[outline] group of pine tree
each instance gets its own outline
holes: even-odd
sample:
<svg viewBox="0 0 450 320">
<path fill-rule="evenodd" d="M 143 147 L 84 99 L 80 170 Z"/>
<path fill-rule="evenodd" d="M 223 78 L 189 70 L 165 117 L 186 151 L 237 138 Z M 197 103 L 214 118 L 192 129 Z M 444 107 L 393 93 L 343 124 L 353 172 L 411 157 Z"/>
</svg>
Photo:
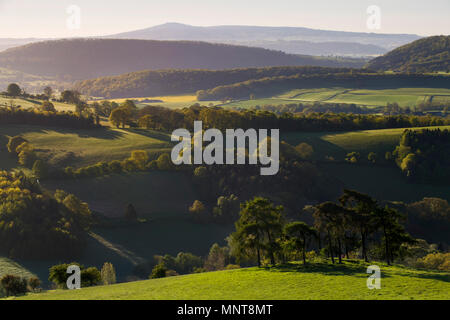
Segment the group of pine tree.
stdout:
<svg viewBox="0 0 450 320">
<path fill-rule="evenodd" d="M 301 221 L 286 221 L 283 206 L 275 206 L 269 199 L 258 197 L 241 205 L 240 219 L 236 222 L 236 231 L 230 236 L 230 244 L 233 254 L 241 261 L 256 260 L 259 267 L 266 258 L 273 266 L 277 263 L 295 260 L 300 257 L 306 263 L 306 254 L 311 245 L 318 250 L 325 249 L 326 253 L 335 264 L 335 259 L 342 264 L 342 257 L 357 252 L 368 263 L 369 256 L 383 258 L 389 264 L 402 254 L 402 245 L 416 242 L 406 231 L 402 223 L 403 215 L 397 210 L 393 208 L 380 206 L 378 202 L 369 196 L 355 191 L 345 190 L 338 202 L 326 202 L 312 207 L 314 222 L 313 227 Z"/>
</svg>

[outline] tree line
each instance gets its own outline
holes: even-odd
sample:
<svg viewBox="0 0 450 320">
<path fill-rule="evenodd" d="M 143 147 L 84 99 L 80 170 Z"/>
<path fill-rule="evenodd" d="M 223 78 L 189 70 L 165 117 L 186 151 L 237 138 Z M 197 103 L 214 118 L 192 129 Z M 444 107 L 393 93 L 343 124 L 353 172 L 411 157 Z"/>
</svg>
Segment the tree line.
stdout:
<svg viewBox="0 0 450 320">
<path fill-rule="evenodd" d="M 139 110 L 129 106 L 115 109 L 111 115 L 110 121 L 117 126 L 131 125 L 147 129 L 159 130 L 171 132 L 179 128 L 185 128 L 189 130 L 193 130 L 194 121 L 202 121 L 204 129 L 215 128 L 221 130 L 232 128 L 238 128 L 247 129 L 252 128 L 257 129 L 278 128 L 282 131 L 299 131 L 310 132 L 333 131 L 346 131 L 414 127 L 440 126 L 450 124 L 450 119 L 430 116 L 418 116 L 410 114 L 405 114 L 388 116 L 371 114 L 318 113 L 292 113 L 288 112 L 280 114 L 267 110 L 233 110 L 217 107 L 206 107 L 198 104 L 187 108 L 175 110 L 156 106 L 148 106 Z"/>
<path fill-rule="evenodd" d="M 0 124 L 9 124 L 32 125 L 43 126 L 62 127 L 80 129 L 91 129 L 99 127 L 93 116 L 84 117 L 73 113 L 48 111 L 34 110 L 29 110 L 5 107 L 0 107 Z"/>
</svg>

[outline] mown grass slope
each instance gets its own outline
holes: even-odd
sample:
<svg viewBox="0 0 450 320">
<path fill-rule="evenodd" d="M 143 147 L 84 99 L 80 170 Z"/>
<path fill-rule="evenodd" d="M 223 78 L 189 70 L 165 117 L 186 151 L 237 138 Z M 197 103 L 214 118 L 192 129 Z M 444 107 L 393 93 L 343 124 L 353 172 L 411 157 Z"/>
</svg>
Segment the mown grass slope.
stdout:
<svg viewBox="0 0 450 320">
<path fill-rule="evenodd" d="M 360 299 L 365 300 L 398 299 L 405 300 L 450 299 L 450 274 L 408 269 L 399 266 L 389 267 L 380 263 L 382 277 L 380 290 L 368 290 L 367 285 L 367 280 L 369 276 L 366 272 L 368 264 L 353 261 L 340 265 L 333 265 L 326 263 L 319 263 L 311 264 L 305 267 L 298 264 L 292 264 L 281 267 L 260 269 L 254 268 L 198 274 L 108 286 L 88 288 L 76 291 L 51 291 L 40 294 L 31 294 L 21 299 L 40 300 L 141 300 L 147 299 L 188 300 L 273 300 L 307 300 L 311 299 L 338 300 Z"/>
<path fill-rule="evenodd" d="M 35 100 L 27 98 L 14 98 L 4 96 L 0 96 L 0 107 L 5 106 L 11 106 L 11 102 L 15 107 L 19 106 L 24 109 L 38 108 L 42 105 L 42 101 L 38 100 Z M 74 112 L 75 110 L 75 105 L 66 103 L 58 102 L 52 102 L 52 103 L 57 111 L 66 111 L 66 112 L 70 111 Z"/>
<path fill-rule="evenodd" d="M 107 101 L 113 101 L 120 104 L 128 100 L 133 100 L 138 108 L 142 108 L 149 105 L 152 106 L 161 106 L 167 108 L 176 109 L 180 109 L 191 106 L 198 103 L 197 96 L 193 94 L 186 95 L 181 95 L 161 96 L 157 96 L 141 98 L 115 99 L 110 99 Z M 209 106 L 210 105 L 217 105 L 222 102 L 216 101 L 202 101 L 201 104 Z"/>
<path fill-rule="evenodd" d="M 317 102 L 324 103 L 344 103 L 370 107 L 385 106 L 389 103 L 397 103 L 403 107 L 413 107 L 423 103 L 429 102 L 450 103 L 450 89 L 430 88 L 408 88 L 386 89 L 366 89 L 344 88 L 315 88 L 311 89 L 295 89 L 273 97 L 253 100 L 246 100 L 231 102 L 222 106 L 230 107 L 249 108 L 256 106 L 288 104 L 291 103 L 305 103 L 305 104 Z"/>
<path fill-rule="evenodd" d="M 101 161 L 122 160 L 129 157 L 133 150 L 145 150 L 156 155 L 171 149 L 170 136 L 167 134 L 157 132 L 142 130 L 125 130 L 108 128 L 84 130 L 49 128 L 34 126 L 12 125 L 0 126 L 0 168 L 8 169 L 16 163 L 7 152 L 6 145 L 10 136 L 21 135 L 31 143 L 38 152 L 52 164 L 62 166 L 66 166 L 70 165 L 76 167 L 92 164 Z"/>
<path fill-rule="evenodd" d="M 4 257 L 0 257 L 0 278 L 6 275 L 15 275 L 27 278 L 33 277 L 37 276 L 19 263 L 12 260 Z"/>
</svg>

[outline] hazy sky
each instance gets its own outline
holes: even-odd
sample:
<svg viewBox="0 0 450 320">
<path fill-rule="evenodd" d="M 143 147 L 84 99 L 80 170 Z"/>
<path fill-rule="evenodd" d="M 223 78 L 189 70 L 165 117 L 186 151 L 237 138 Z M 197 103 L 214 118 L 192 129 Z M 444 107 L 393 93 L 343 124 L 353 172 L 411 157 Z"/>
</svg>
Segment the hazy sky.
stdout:
<svg viewBox="0 0 450 320">
<path fill-rule="evenodd" d="M 413 33 L 421 35 L 450 34 L 450 0 L 339 0 L 174 0 L 10 0 L 0 0 L 0 37 L 60 37 L 104 35 L 144 28 L 168 22 L 177 22 L 201 26 L 220 25 L 246 25 L 295 26 L 346 31 L 373 32 L 367 28 L 367 8 L 371 5 L 378 5 L 381 10 L 381 28 L 377 33 Z M 70 5 L 77 5 L 81 10 L 81 23 L 79 29 L 71 29 L 66 26 L 70 15 L 66 11 Z"/>
</svg>

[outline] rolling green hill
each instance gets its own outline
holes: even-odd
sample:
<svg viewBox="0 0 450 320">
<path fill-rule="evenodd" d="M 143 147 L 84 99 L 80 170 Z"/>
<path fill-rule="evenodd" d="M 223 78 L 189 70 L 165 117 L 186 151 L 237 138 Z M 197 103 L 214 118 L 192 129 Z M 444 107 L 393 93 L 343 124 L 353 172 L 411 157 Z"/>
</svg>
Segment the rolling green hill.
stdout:
<svg viewBox="0 0 450 320">
<path fill-rule="evenodd" d="M 273 268 L 255 268 L 197 274 L 101 287 L 88 288 L 75 291 L 51 291 L 40 294 L 31 294 L 20 299 L 35 300 L 177 300 L 306 300 L 312 299 L 335 300 L 387 300 L 392 299 L 407 300 L 450 299 L 450 274 L 446 273 L 420 271 L 397 266 L 391 267 L 381 264 L 382 277 L 380 290 L 368 290 L 367 285 L 368 275 L 366 271 L 368 264 L 363 264 L 357 261 L 349 261 L 342 265 L 333 265 L 325 263 L 316 263 L 305 266 L 294 264 Z"/>
<path fill-rule="evenodd" d="M 38 154 L 53 165 L 60 166 L 70 166 L 79 167 L 96 163 L 101 161 L 122 160 L 128 158 L 133 150 L 146 150 L 154 157 L 165 151 L 169 151 L 171 148 L 170 135 L 162 133 L 142 130 L 126 130 L 105 128 L 92 130 L 52 129 L 36 126 L 12 125 L 5 125 L 0 128 L 0 168 L 9 169 L 17 163 L 7 151 L 6 145 L 10 136 L 22 135 L 26 139 L 37 149 Z"/>
<path fill-rule="evenodd" d="M 14 98 L 14 99 L 10 97 L 0 95 L 0 107 L 3 106 L 10 106 L 12 102 L 12 104 L 17 107 L 19 106 L 24 109 L 39 108 L 41 107 L 42 103 L 43 102 L 39 100 L 35 100 L 27 98 Z M 74 112 L 75 110 L 75 105 L 66 103 L 59 102 L 55 102 L 53 101 L 52 103 L 55 107 L 57 111 L 64 111 L 68 112 L 70 111 Z"/>
<path fill-rule="evenodd" d="M 450 68 L 450 36 L 435 36 L 418 40 L 394 50 L 380 57 L 374 59 L 368 63 L 367 68 L 375 70 L 382 70 L 387 71 L 389 70 L 401 72 L 437 72 L 441 71 L 445 72 L 449 72 Z"/>
</svg>

